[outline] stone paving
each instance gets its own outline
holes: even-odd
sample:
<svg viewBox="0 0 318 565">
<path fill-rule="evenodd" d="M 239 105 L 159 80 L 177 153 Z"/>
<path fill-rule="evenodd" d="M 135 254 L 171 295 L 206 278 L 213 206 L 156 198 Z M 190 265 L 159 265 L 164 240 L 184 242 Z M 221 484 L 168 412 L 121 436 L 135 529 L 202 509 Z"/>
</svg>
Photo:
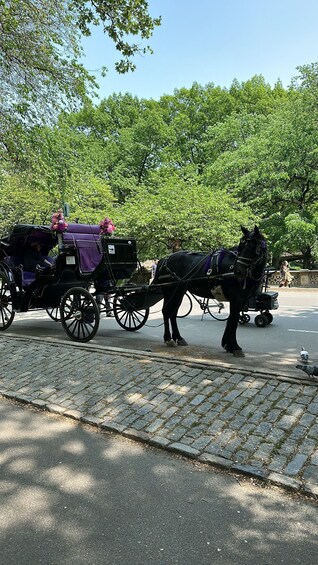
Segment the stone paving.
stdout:
<svg viewBox="0 0 318 565">
<path fill-rule="evenodd" d="M 318 385 L 314 384 L 286 382 L 270 375 L 219 368 L 196 361 L 172 360 L 163 356 L 109 349 L 105 347 L 91 347 L 80 344 L 1 336 L 1 359 L 0 394 L 92 425 L 190 457 L 217 467 L 258 478 L 318 499 Z"/>
</svg>

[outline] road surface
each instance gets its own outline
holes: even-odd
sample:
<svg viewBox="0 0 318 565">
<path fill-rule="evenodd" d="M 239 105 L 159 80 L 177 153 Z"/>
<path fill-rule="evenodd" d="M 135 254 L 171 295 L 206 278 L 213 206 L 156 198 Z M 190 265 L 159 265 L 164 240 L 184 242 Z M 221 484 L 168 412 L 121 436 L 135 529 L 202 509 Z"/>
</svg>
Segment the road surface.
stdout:
<svg viewBox="0 0 318 565">
<path fill-rule="evenodd" d="M 254 480 L 226 474 L 120 437 L 94 431 L 64 418 L 37 412 L 2 399 L 0 403 L 1 481 L 0 536 L 1 564 L 10 565 L 146 565 L 154 564 L 175 565 L 239 565 L 311 565 L 317 562 L 318 511 L 316 503 L 275 489 L 258 486 Z"/>
<path fill-rule="evenodd" d="M 299 361 L 299 354 L 302 346 L 310 353 L 309 363 L 318 365 L 318 351 L 317 347 L 318 325 L 318 289 L 287 289 L 279 289 L 279 310 L 272 311 L 274 318 L 272 324 L 260 329 L 254 324 L 255 312 L 249 312 L 252 322 L 238 327 L 238 342 L 246 354 L 245 358 L 235 358 L 223 350 L 220 344 L 226 322 L 214 320 L 208 313 L 203 316 L 199 306 L 195 303 L 192 312 L 188 317 L 178 320 L 182 336 L 189 342 L 189 347 L 168 348 L 163 342 L 163 329 L 161 313 L 161 303 L 153 307 L 146 325 L 137 332 L 128 332 L 122 329 L 113 318 L 101 318 L 100 326 L 97 334 L 90 344 L 100 346 L 148 351 L 174 357 L 183 356 L 210 360 L 221 366 L 234 365 L 241 369 L 259 368 L 271 371 L 298 374 L 299 370 L 294 368 Z M 60 323 L 53 322 L 43 310 L 18 314 L 11 326 L 5 334 L 52 338 L 64 341 L 69 341 Z"/>
</svg>

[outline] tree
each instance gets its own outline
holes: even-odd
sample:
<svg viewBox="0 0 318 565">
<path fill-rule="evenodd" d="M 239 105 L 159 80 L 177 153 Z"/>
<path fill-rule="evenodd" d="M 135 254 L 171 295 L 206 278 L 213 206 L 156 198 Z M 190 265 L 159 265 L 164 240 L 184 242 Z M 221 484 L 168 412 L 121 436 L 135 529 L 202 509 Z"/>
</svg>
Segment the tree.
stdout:
<svg viewBox="0 0 318 565">
<path fill-rule="evenodd" d="M 78 219 L 85 223 L 98 222 L 107 215 L 111 215 L 113 204 L 115 200 L 108 182 L 103 178 L 102 174 L 98 175 L 99 159 L 94 150 L 99 148 L 97 141 L 92 152 L 92 147 L 84 133 L 75 132 L 61 119 L 58 125 L 52 128 L 37 126 L 26 132 L 21 132 L 21 149 L 15 161 L 10 163 L 3 163 L 0 172 L 1 215 L 2 225 L 6 226 L 18 222 L 34 223 L 32 222 L 48 223 L 51 218 L 52 212 L 67 202 L 70 206 L 71 215 L 70 220 Z"/>
<path fill-rule="evenodd" d="M 144 185 L 140 185 L 121 207 L 114 210 L 116 224 L 118 228 L 116 234 L 129 234 L 137 239 L 141 258 L 164 255 L 170 251 L 175 240 L 181 242 L 184 249 L 208 250 L 236 244 L 240 235 L 240 224 L 248 225 L 255 220 L 247 207 L 241 206 L 235 198 L 229 196 L 222 190 L 217 190 L 211 193 L 210 189 L 198 183 L 195 177 L 184 178 L 171 170 L 166 170 L 165 174 L 153 173 L 152 190 Z"/>
<path fill-rule="evenodd" d="M 40 188 L 31 185 L 27 176 L 21 174 L 17 175 L 11 172 L 11 174 L 2 170 L 0 173 L 0 208 L 1 226 L 0 235 L 3 236 L 11 227 L 14 223 L 30 223 L 41 224 L 49 222 L 54 206 L 54 200 L 48 192 Z"/>
<path fill-rule="evenodd" d="M 63 108 L 74 108 L 87 96 L 87 88 L 96 86 L 93 80 L 80 62 L 82 51 L 80 40 L 81 34 L 89 35 L 91 25 L 103 25 L 104 31 L 114 41 L 116 48 L 124 58 L 116 64 L 117 71 L 124 72 L 134 69 L 133 56 L 150 49 L 126 40 L 126 35 L 131 37 L 140 35 L 142 39 L 150 37 L 155 26 L 160 24 L 160 18 L 152 19 L 148 13 L 148 4 L 146 0 L 94 0 L 87 2 L 83 0 L 0 0 L 0 141 L 3 150 L 12 139 L 10 132 L 13 124 L 18 120 L 25 125 L 47 122 Z"/>
<path fill-rule="evenodd" d="M 116 49 L 123 55 L 123 59 L 115 64 L 116 70 L 120 73 L 124 73 L 130 70 L 134 70 L 136 66 L 131 59 L 135 54 L 145 54 L 152 51 L 149 46 L 144 46 L 128 41 L 127 37 L 140 35 L 141 39 L 149 39 L 151 36 L 155 27 L 161 24 L 161 18 L 151 18 L 148 12 L 148 0 L 92 0 L 88 3 L 83 0 L 72 0 L 72 4 L 75 8 L 78 15 L 77 20 L 79 28 L 84 35 L 91 35 L 90 26 L 93 24 L 97 25 L 102 24 L 104 31 L 114 42 Z"/>
<path fill-rule="evenodd" d="M 70 132 L 66 135 L 72 135 L 72 147 L 83 167 L 89 166 L 91 171 L 101 179 L 107 180 L 117 201 L 122 203 L 138 184 L 146 182 L 149 173 L 162 165 L 164 149 L 169 145 L 171 138 L 171 132 L 163 117 L 163 113 L 158 102 L 151 100 L 138 99 L 129 94 L 111 96 L 104 100 L 96 107 L 88 103 L 80 112 L 66 116 L 60 119 L 59 126 Z"/>
<path fill-rule="evenodd" d="M 201 174 L 205 166 L 205 160 L 202 143 L 206 132 L 209 126 L 223 120 L 232 110 L 231 100 L 226 89 L 216 87 L 211 83 L 204 87 L 194 82 L 190 89 L 183 88 L 174 90 L 174 94 L 169 96 L 165 95 L 161 97 L 159 102 L 163 112 L 163 116 L 170 128 L 170 142 L 165 152 L 164 161 L 177 169 L 190 166 L 197 174 Z"/>
<path fill-rule="evenodd" d="M 262 219 L 262 224 L 270 238 L 275 258 L 287 251 L 292 254 L 302 254 L 304 267 L 308 267 L 313 260 L 312 255 L 317 246 L 318 230 L 317 216 L 318 194 L 318 147 L 317 110 L 313 104 L 309 102 L 312 98 L 299 91 L 290 91 L 289 100 L 263 121 L 262 127 L 237 144 L 236 148 L 224 152 L 210 166 L 205 179 L 209 185 L 226 187 L 228 191 L 250 206 Z"/>
</svg>

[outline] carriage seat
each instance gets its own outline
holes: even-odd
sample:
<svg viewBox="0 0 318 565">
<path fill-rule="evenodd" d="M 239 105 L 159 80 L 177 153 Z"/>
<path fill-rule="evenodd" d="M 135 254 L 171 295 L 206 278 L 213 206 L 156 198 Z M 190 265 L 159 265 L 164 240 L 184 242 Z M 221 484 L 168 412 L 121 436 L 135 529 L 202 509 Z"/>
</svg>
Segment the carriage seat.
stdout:
<svg viewBox="0 0 318 565">
<path fill-rule="evenodd" d="M 29 286 L 36 278 L 36 274 L 33 272 L 23 270 L 22 273 L 22 286 L 25 287 Z"/>
<path fill-rule="evenodd" d="M 22 279 L 22 287 L 24 288 L 30 285 L 37 278 L 37 274 L 34 272 L 28 271 L 23 269 L 23 258 L 20 256 L 6 256 L 4 260 L 4 261 L 10 269 L 11 268 L 20 268 Z M 50 257 L 44 257 L 48 260 L 52 262 L 52 258 Z"/>
<path fill-rule="evenodd" d="M 23 262 L 23 258 L 20 256 L 6 256 L 4 259 L 4 261 L 9 268 L 13 268 L 22 267 Z"/>
<path fill-rule="evenodd" d="M 91 273 L 99 264 L 103 256 L 99 243 L 100 235 L 100 228 L 96 225 L 74 224 L 69 224 L 67 231 L 63 232 L 63 241 L 64 245 L 73 247 L 78 251 L 79 267 L 82 274 Z"/>
</svg>

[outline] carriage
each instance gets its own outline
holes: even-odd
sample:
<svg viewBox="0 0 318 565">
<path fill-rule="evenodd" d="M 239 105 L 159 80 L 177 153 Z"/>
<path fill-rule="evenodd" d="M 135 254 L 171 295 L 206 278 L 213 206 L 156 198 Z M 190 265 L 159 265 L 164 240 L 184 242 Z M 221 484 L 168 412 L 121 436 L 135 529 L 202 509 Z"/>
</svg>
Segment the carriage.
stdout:
<svg viewBox="0 0 318 565">
<path fill-rule="evenodd" d="M 160 259 L 152 284 L 136 284 L 133 277 L 138 265 L 136 242 L 133 238 L 115 238 L 101 233 L 100 226 L 74 223 L 67 226 L 67 230 L 55 231 L 52 227 L 23 224 L 16 225 L 8 236 L 0 240 L 0 330 L 5 330 L 11 325 L 16 312 L 25 312 L 36 309 L 45 309 L 52 319 L 60 320 L 66 333 L 73 341 L 86 342 L 93 338 L 98 330 L 101 312 L 106 311 L 109 295 L 113 300 L 113 313 L 120 326 L 129 331 L 136 331 L 146 323 L 150 307 L 163 299 L 164 340 L 167 345 L 188 345 L 179 332 L 176 318 L 183 297 L 187 290 L 203 298 L 216 297 L 221 293 L 230 304 L 230 312 L 222 339 L 222 347 L 237 356 L 245 355 L 235 339 L 240 313 L 248 300 L 256 294 L 264 273 L 267 253 L 266 241 L 256 225 L 251 231 L 241 226 L 243 235 L 235 251 L 222 249 L 207 253 L 177 252 Z M 26 250 L 32 241 L 40 242 L 44 254 L 48 257 L 56 250 L 53 264 L 44 268 L 38 266 L 33 273 L 26 270 L 24 260 Z"/>
<path fill-rule="evenodd" d="M 119 325 L 129 331 L 134 331 L 144 326 L 149 314 L 149 305 L 145 306 L 145 295 L 142 284 L 138 286 L 129 280 L 136 271 L 139 263 L 137 258 L 136 241 L 132 238 L 117 238 L 101 235 L 99 225 L 69 224 L 65 232 L 54 232 L 50 227 L 41 225 L 17 224 L 7 236 L 0 240 L 0 330 L 7 330 L 13 321 L 16 313 L 26 312 L 43 308 L 53 320 L 60 320 L 67 335 L 74 341 L 86 342 L 93 338 L 98 330 L 100 316 L 108 310 L 107 306 L 110 295 L 113 302 L 113 313 Z M 26 270 L 24 259 L 26 251 L 34 241 L 41 243 L 42 253 L 53 265 L 44 268 L 39 266 L 32 272 Z"/>
</svg>

